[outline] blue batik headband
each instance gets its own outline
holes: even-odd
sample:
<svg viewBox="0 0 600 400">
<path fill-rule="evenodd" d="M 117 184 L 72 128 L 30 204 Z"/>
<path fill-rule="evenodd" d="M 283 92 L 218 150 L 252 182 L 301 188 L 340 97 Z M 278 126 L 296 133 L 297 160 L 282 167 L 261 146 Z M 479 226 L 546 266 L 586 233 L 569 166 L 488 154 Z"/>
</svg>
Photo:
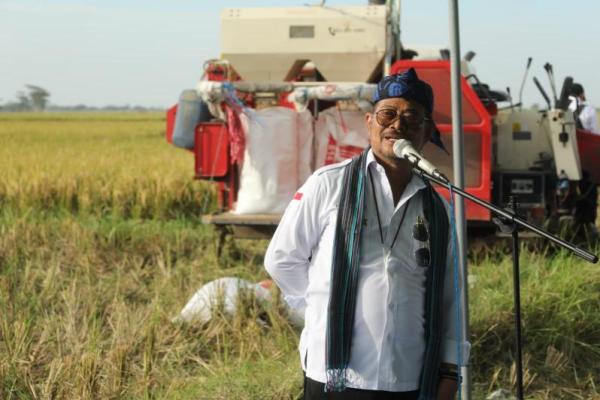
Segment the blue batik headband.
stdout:
<svg viewBox="0 0 600 400">
<path fill-rule="evenodd" d="M 434 102 L 433 91 L 430 85 L 424 81 L 420 80 L 415 70 L 412 67 L 405 72 L 393 75 L 385 76 L 378 84 L 372 99 L 374 104 L 381 100 L 389 98 L 402 98 L 415 101 L 423 106 L 428 115 L 432 115 Z M 434 144 L 446 151 L 446 150 L 441 140 L 440 133 L 434 122 L 434 131 L 430 140 Z"/>
</svg>

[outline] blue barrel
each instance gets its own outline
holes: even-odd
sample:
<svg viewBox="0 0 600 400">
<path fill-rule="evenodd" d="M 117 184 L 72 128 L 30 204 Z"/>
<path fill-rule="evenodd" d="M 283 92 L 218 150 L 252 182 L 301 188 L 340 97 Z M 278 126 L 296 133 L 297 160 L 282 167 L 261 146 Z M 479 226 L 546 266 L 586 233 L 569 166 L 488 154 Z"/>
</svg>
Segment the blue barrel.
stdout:
<svg viewBox="0 0 600 400">
<path fill-rule="evenodd" d="M 198 95 L 196 91 L 192 89 L 182 91 L 179 99 L 175 121 L 172 143 L 177 147 L 189 149 L 193 149 L 195 140 L 195 127 L 201 122 L 206 122 L 211 119 L 211 115 L 207 105 Z"/>
</svg>

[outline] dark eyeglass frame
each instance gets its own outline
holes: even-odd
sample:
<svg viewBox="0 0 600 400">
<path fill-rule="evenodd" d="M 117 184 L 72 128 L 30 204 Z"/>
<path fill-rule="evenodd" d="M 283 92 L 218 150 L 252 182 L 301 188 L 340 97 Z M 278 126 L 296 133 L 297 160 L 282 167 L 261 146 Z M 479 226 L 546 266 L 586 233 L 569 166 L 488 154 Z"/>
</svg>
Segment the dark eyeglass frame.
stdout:
<svg viewBox="0 0 600 400">
<path fill-rule="evenodd" d="M 384 127 L 388 127 L 394 123 L 399 119 L 401 120 L 401 123 L 412 128 L 419 128 L 426 122 L 432 121 L 431 117 L 426 115 L 422 117 L 414 117 L 406 113 L 401 113 L 394 109 L 388 108 L 384 108 L 374 112 L 376 121 L 380 126 Z M 394 117 L 389 120 L 387 118 L 382 120 L 382 115 L 384 112 L 391 113 L 395 113 Z"/>
<path fill-rule="evenodd" d="M 424 224 L 415 224 L 413 227 L 412 235 L 413 239 L 414 239 L 421 242 L 428 242 L 429 240 L 429 233 L 426 228 Z"/>
<path fill-rule="evenodd" d="M 420 246 L 414 252 L 415 260 L 418 266 L 423 267 L 427 267 L 430 265 L 431 257 L 431 252 L 428 244 L 429 240 L 429 233 L 423 220 L 421 217 L 418 217 L 417 222 L 413 225 L 412 234 L 413 240 L 419 242 Z"/>
</svg>

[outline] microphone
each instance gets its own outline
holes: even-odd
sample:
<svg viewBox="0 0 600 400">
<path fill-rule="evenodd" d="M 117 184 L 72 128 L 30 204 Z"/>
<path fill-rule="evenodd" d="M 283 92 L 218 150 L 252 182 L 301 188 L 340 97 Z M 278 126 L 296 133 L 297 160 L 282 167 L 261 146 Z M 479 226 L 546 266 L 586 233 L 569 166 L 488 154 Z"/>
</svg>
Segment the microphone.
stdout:
<svg viewBox="0 0 600 400">
<path fill-rule="evenodd" d="M 397 139 L 393 146 L 393 152 L 398 158 L 405 159 L 411 163 L 416 168 L 448 184 L 449 180 L 432 164 L 421 156 L 417 150 L 412 146 L 411 142 L 405 139 Z"/>
</svg>

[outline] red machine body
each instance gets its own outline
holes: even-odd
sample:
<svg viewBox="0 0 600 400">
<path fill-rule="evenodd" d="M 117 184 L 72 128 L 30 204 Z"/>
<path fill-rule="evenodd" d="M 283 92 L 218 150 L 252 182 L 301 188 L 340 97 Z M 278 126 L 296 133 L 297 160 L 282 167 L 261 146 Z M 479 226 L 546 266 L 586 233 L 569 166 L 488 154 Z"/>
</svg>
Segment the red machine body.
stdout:
<svg viewBox="0 0 600 400">
<path fill-rule="evenodd" d="M 172 144 L 173 140 L 172 140 L 175 124 L 175 119 L 177 111 L 177 105 L 175 105 L 167 109 L 166 116 L 166 132 L 165 137 L 167 141 L 167 142 Z"/>
<path fill-rule="evenodd" d="M 598 168 L 600 151 L 600 135 L 584 130 L 577 130 L 577 140 L 581 165 L 583 169 L 587 170 L 590 174 L 591 181 L 600 184 L 600 169 Z"/>
<path fill-rule="evenodd" d="M 195 177 L 217 186 L 219 214 L 203 215 L 203 220 L 224 231 L 238 229 L 251 228 L 267 236 L 278 224 L 281 210 L 290 192 L 278 199 L 277 211 L 269 206 L 244 209 L 247 185 L 240 188 L 243 173 L 255 173 L 260 177 L 250 181 L 250 191 L 256 189 L 259 204 L 271 193 L 260 186 L 270 170 L 241 169 L 245 136 L 236 120 L 243 108 L 258 110 L 275 106 L 309 110 L 315 119 L 337 105 L 340 112 L 362 110 L 369 91 L 382 75 L 415 68 L 420 78 L 432 85 L 435 100 L 433 116 L 448 154 L 431 145 L 424 148 L 422 155 L 447 176 L 453 179 L 451 89 L 451 74 L 447 49 L 407 48 L 390 22 L 399 20 L 399 10 L 369 3 L 366 7 L 331 7 L 252 9 L 228 9 L 222 13 L 222 59 L 206 61 L 204 75 L 196 90 L 183 91 L 178 104 L 167 111 L 167 141 L 194 153 Z M 509 91 L 492 90 L 471 71 L 470 56 L 461 63 L 462 120 L 464 167 L 464 189 L 473 196 L 505 207 L 511 198 L 518 198 L 520 215 L 539 225 L 549 223 L 561 226 L 561 220 L 574 219 L 576 208 L 585 171 L 589 172 L 591 182 L 600 185 L 600 135 L 576 129 L 578 116 L 565 106 L 573 79 L 566 77 L 560 98 L 554 93 L 554 105 L 548 100 L 548 109 L 522 108 L 520 102 L 514 105 Z M 367 142 L 363 131 L 357 134 L 359 140 L 345 143 L 330 132 L 328 137 L 313 135 L 311 167 L 324 164 L 321 158 L 324 141 L 328 143 L 324 163 L 336 162 L 361 150 Z M 490 211 L 466 200 L 465 211 L 470 228 L 479 223 L 492 227 Z M 341 118 L 339 122 L 328 122 L 327 128 L 347 133 Z M 262 146 L 253 156 L 256 161 L 270 156 Z M 289 147 L 278 153 L 280 159 L 293 152 Z M 330 27 L 336 24 L 345 27 L 334 34 Z M 448 190 L 438 187 L 440 194 L 449 200 Z M 326 113 L 312 128 L 316 127 L 329 117 Z M 306 177 L 305 173 L 292 184 L 301 184 Z M 589 199 L 589 208 L 595 210 L 595 200 Z M 389 46 L 389 43 L 402 43 L 400 47 Z M 199 104 L 205 107 L 199 111 L 194 108 Z M 538 84 L 544 98 L 549 98 Z"/>
<path fill-rule="evenodd" d="M 475 92 L 465 79 L 461 77 L 463 125 L 465 148 L 465 190 L 475 196 L 487 201 L 491 201 L 491 116 Z M 442 136 L 442 140 L 450 154 L 449 156 L 429 146 L 424 153 L 425 157 L 441 169 L 447 176 L 452 177 L 452 129 L 450 73 L 450 63 L 446 61 L 399 61 L 392 65 L 391 73 L 397 73 L 412 67 L 416 70 L 420 78 L 426 81 L 432 86 L 435 101 L 433 117 Z M 470 220 L 489 221 L 491 217 L 489 210 L 470 202 L 465 202 L 466 217 Z M 438 188 L 439 192 L 447 199 L 449 199 L 448 189 Z"/>
<path fill-rule="evenodd" d="M 238 181 L 237 167 L 231 163 L 229 134 L 228 133 L 227 126 L 223 123 L 200 123 L 195 129 L 194 166 L 195 178 L 209 180 L 215 184 L 218 188 L 217 192 L 219 208 L 223 211 L 228 211 L 232 209 L 237 197 Z"/>
<path fill-rule="evenodd" d="M 195 178 L 210 181 L 217 185 L 219 206 L 223 213 L 234 209 L 239 183 L 238 166 L 232 163 L 230 155 L 230 135 L 226 124 L 222 122 L 198 124 L 195 131 L 196 139 L 193 151 L 195 162 Z M 468 192 L 476 196 L 489 201 L 491 197 L 491 116 L 474 91 L 463 77 L 461 81 L 463 96 L 463 128 L 466 146 L 466 167 L 465 187 Z M 437 165 L 448 176 L 452 177 L 452 138 L 450 75 L 450 65 L 448 61 L 409 61 L 403 60 L 392 65 L 391 72 L 395 73 L 412 67 L 416 69 L 420 77 L 430 83 L 434 91 L 435 101 L 434 119 L 441 133 L 443 141 L 450 155 L 429 146 L 424 155 Z M 489 221 L 491 217 L 489 211 L 468 201 L 466 205 L 467 219 L 475 221 Z M 175 120 L 176 106 L 167 110 L 167 140 L 170 141 Z M 286 95 L 279 95 L 277 106 L 294 107 L 285 99 Z M 446 189 L 438 188 L 441 194 L 448 199 L 449 195 Z"/>
</svg>

